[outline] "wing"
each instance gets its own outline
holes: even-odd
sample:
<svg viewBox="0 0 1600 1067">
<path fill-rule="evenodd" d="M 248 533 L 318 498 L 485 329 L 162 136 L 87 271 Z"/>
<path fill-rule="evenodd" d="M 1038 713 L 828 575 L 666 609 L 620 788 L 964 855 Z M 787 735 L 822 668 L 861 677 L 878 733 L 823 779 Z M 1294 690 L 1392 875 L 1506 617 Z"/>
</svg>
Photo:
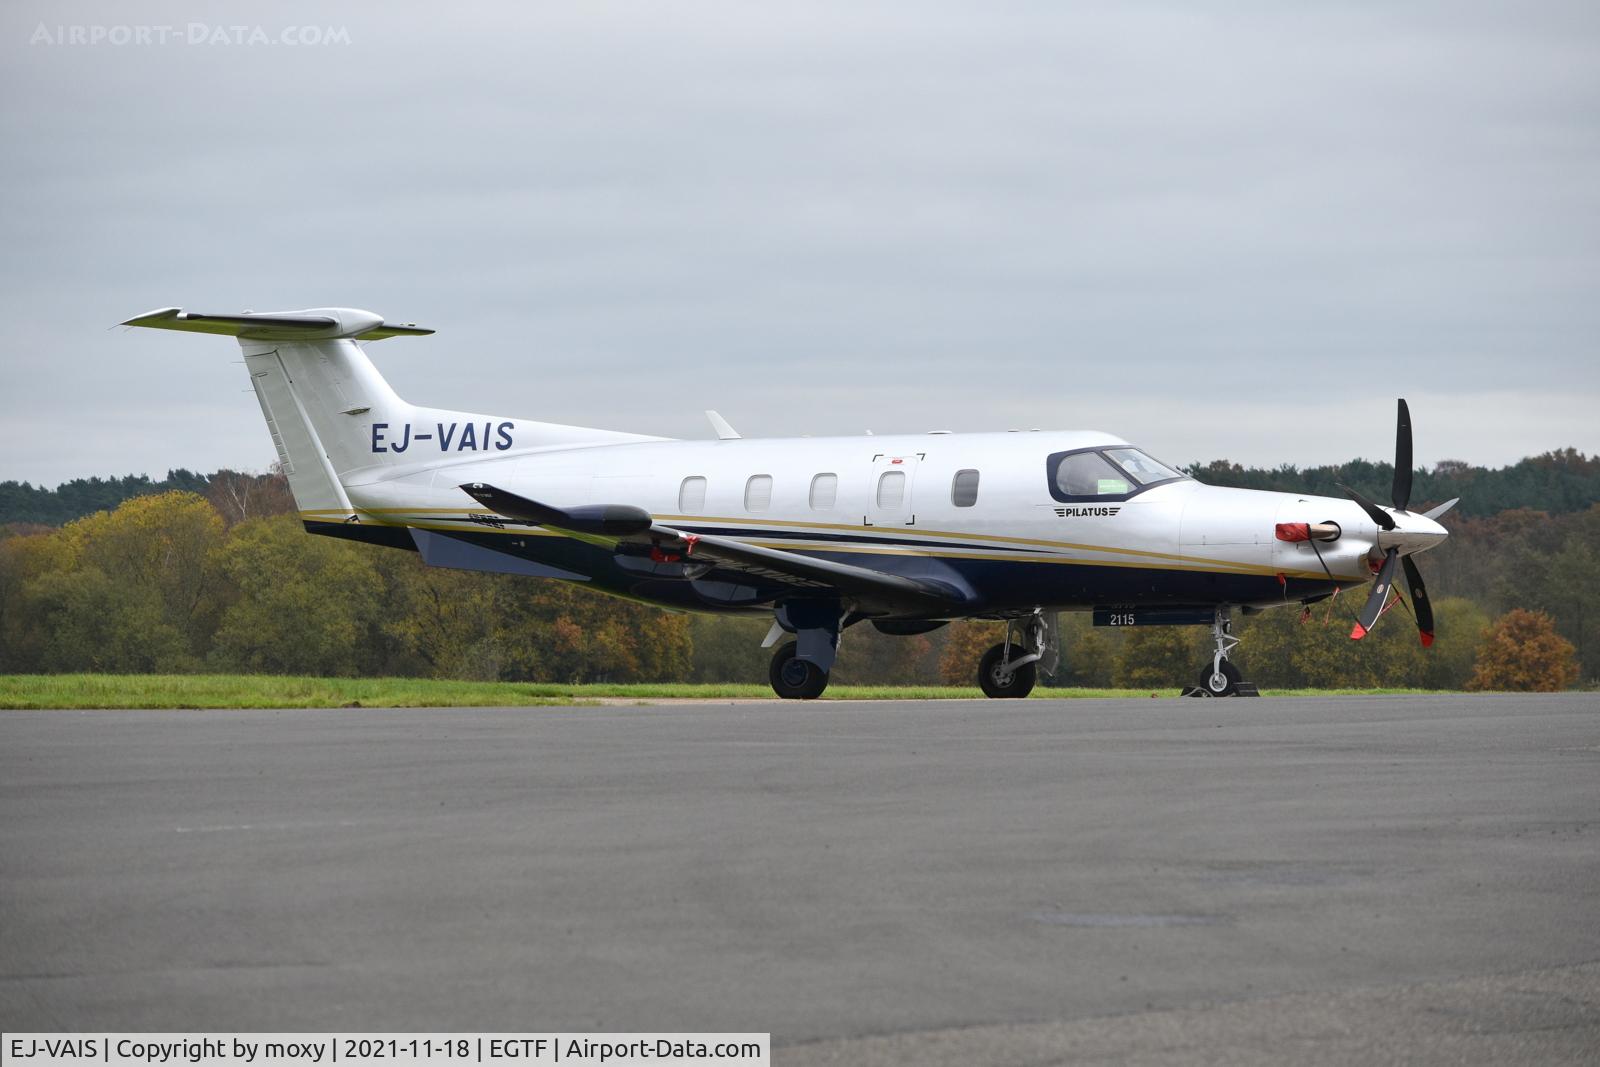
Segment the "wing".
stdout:
<svg viewBox="0 0 1600 1067">
<path fill-rule="evenodd" d="M 627 505 L 596 505 L 559 509 L 481 482 L 461 485 L 461 489 L 497 515 L 551 529 L 591 543 L 615 545 L 624 542 L 645 543 L 688 558 L 715 562 L 718 570 L 732 570 L 801 592 L 836 591 L 870 608 L 893 612 L 943 613 L 960 610 L 969 600 L 961 590 L 941 582 L 903 576 L 790 551 L 753 545 L 728 537 L 694 534 L 657 523 L 647 511 Z"/>
</svg>

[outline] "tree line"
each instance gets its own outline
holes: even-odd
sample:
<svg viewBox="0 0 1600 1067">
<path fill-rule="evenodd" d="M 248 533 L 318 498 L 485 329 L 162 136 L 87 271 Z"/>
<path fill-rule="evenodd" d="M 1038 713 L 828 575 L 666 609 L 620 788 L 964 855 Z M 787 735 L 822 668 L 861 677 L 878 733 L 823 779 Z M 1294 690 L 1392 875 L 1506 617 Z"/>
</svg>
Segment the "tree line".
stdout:
<svg viewBox="0 0 1600 1067">
<path fill-rule="evenodd" d="M 1451 459 L 1414 473 L 1412 500 L 1442 502 L 1451 498 L 1461 498 L 1454 514 L 1484 518 L 1513 508 L 1558 515 L 1586 510 L 1600 499 L 1600 454 L 1592 457 L 1570 448 L 1529 457 L 1504 468 L 1486 468 Z M 1211 485 L 1342 497 L 1342 486 L 1351 486 L 1380 502 L 1388 502 L 1394 465 L 1357 459 L 1344 464 L 1299 468 L 1289 464 L 1274 468 L 1248 468 L 1222 460 L 1185 467 L 1186 472 Z"/>
<path fill-rule="evenodd" d="M 53 489 L 13 480 L 0 481 L 0 527 L 12 524 L 61 525 L 97 511 L 109 510 L 134 497 L 178 490 L 206 495 L 220 510 L 237 512 L 241 519 L 293 509 L 282 478 L 224 470 L 207 475 L 179 468 L 157 481 L 146 475 L 79 478 L 64 482 Z M 1418 500 L 1460 498 L 1457 515 L 1489 516 L 1511 508 L 1556 514 L 1583 511 L 1600 499 L 1600 454 L 1592 457 L 1570 448 L 1541 454 L 1502 468 L 1485 468 L 1450 459 L 1415 474 L 1413 497 Z M 1353 486 L 1380 500 L 1387 500 L 1393 465 L 1357 459 L 1344 464 L 1299 468 L 1289 464 L 1274 468 L 1243 467 L 1223 459 L 1183 468 L 1204 482 L 1221 486 L 1342 496 L 1341 484 Z M 252 510 L 249 489 L 271 495 Z"/>
<path fill-rule="evenodd" d="M 506 681 L 763 681 L 768 652 L 760 647 L 766 620 L 677 614 L 593 593 L 580 585 L 429 568 L 413 553 L 305 535 L 282 476 L 223 471 L 206 476 L 171 471 L 176 487 L 133 493 L 118 503 L 56 525 L 16 520 L 0 528 L 0 673 L 237 671 L 302 674 L 419 676 Z M 1425 653 L 1401 607 L 1360 644 L 1346 637 L 1362 593 L 1348 593 L 1303 612 L 1293 606 L 1237 618 L 1238 661 L 1250 679 L 1271 686 L 1545 687 L 1593 683 L 1600 674 L 1600 639 L 1590 605 L 1600 594 L 1600 503 L 1577 508 L 1562 488 L 1563 508 L 1518 507 L 1487 515 L 1452 513 L 1450 540 L 1423 558 L 1437 619 L 1438 644 Z M 1209 633 L 1200 627 L 1094 628 L 1085 614 L 1062 615 L 1064 652 L 1055 685 L 1168 688 L 1192 682 L 1209 654 Z M 971 684 L 979 654 L 1002 635 L 998 624 L 971 622 L 915 637 L 887 637 L 862 624 L 847 632 L 834 678 L 839 684 Z M 1579 453 L 1552 453 L 1558 473 L 1529 485 L 1562 486 L 1595 465 Z M 1213 464 L 1241 475 L 1201 471 L 1202 480 L 1239 484 L 1280 474 Z M 162 484 L 134 479 L 87 479 L 71 484 L 113 492 Z M 1531 680 L 1511 672 L 1514 651 L 1547 650 Z M 1363 483 L 1386 484 L 1381 466 L 1369 465 Z"/>
</svg>

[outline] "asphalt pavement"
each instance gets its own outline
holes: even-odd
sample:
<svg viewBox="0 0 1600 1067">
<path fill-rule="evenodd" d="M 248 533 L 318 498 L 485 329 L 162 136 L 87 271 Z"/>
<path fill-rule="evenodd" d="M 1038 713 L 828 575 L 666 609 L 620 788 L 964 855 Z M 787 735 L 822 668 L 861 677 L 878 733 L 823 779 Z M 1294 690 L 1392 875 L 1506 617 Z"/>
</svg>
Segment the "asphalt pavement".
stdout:
<svg viewBox="0 0 1600 1067">
<path fill-rule="evenodd" d="M 777 1063 L 1306 1062 L 1546 1062 L 1600 1057 L 1600 695 L 1307 698 L 1303 699 L 844 702 L 500 709 L 0 712 L 0 1022 L 7 1031 L 772 1031 Z"/>
</svg>

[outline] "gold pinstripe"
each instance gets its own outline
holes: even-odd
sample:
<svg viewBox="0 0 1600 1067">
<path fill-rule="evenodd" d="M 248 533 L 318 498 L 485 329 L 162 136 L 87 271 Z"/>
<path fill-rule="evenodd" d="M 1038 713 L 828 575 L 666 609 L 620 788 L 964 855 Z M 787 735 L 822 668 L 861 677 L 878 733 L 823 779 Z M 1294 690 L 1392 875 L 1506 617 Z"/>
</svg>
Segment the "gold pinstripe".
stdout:
<svg viewBox="0 0 1600 1067">
<path fill-rule="evenodd" d="M 990 543 L 1022 545 L 1145 557 L 1187 562 L 1196 558 L 1177 553 L 1041 539 L 905 527 L 864 527 L 858 524 L 821 523 L 790 520 L 768 520 L 740 517 L 674 515 L 664 514 L 652 516 L 659 521 L 744 525 L 832 531 L 857 532 L 869 529 L 879 534 L 979 541 Z M 398 508 L 359 508 L 355 510 L 371 514 L 460 514 L 465 508 Z M 302 510 L 301 515 L 324 515 L 344 517 L 349 513 L 338 509 Z"/>
<path fill-rule="evenodd" d="M 936 531 L 871 527 L 874 532 L 990 541 L 1111 554 L 1145 556 L 1147 560 L 1102 560 L 1056 555 L 982 552 L 987 545 L 968 546 L 950 545 L 947 553 L 920 547 L 867 546 L 826 542 L 768 541 L 751 539 L 744 543 L 773 549 L 821 551 L 853 554 L 916 556 L 956 560 L 962 559 L 1182 571 L 1263 576 L 1280 574 L 1299 579 L 1327 580 L 1322 571 L 1284 570 L 1267 566 L 1149 551 L 1013 537 Z M 467 530 L 494 535 L 528 537 L 566 537 L 563 533 L 537 528 L 497 529 L 463 519 L 452 522 L 380 522 L 384 526 L 460 532 Z M 364 515 L 459 514 L 463 509 L 432 508 L 357 508 Z M 762 525 L 858 532 L 864 527 L 842 524 L 812 524 L 790 521 L 772 521 Z M 662 516 L 657 518 L 670 521 L 753 524 L 759 520 L 693 516 Z M 346 516 L 350 513 L 337 509 L 301 510 L 301 517 Z M 1361 582 L 1366 578 L 1334 575 L 1336 581 Z"/>
</svg>

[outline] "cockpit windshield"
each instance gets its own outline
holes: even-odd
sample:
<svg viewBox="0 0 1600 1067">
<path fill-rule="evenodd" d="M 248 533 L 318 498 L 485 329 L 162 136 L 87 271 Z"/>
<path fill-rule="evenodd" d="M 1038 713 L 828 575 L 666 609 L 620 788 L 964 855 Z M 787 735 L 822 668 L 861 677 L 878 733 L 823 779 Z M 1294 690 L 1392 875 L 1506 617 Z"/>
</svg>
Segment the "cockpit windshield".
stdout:
<svg viewBox="0 0 1600 1067">
<path fill-rule="evenodd" d="M 1132 448 L 1107 449 L 1104 454 L 1140 485 L 1150 485 L 1158 482 L 1185 477 L 1182 473 L 1156 460 L 1140 450 Z"/>
</svg>

